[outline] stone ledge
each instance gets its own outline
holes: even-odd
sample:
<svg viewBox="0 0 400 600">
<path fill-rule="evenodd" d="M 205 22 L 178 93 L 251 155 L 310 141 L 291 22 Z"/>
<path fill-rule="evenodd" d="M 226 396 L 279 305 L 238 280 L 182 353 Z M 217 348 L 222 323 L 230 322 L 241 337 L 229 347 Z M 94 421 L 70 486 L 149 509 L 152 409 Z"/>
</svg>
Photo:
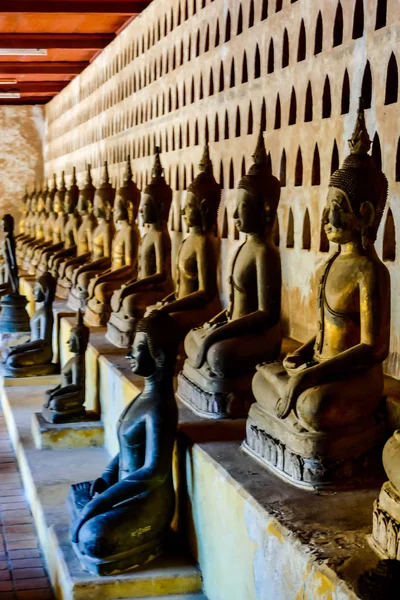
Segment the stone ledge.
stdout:
<svg viewBox="0 0 400 600">
<path fill-rule="evenodd" d="M 68 541 L 67 531 L 69 520 L 66 507 L 66 499 L 71 483 L 93 479 L 102 472 L 111 458 L 104 448 L 60 449 L 56 452 L 52 450 L 36 450 L 30 428 L 32 413 L 41 408 L 45 387 L 34 388 L 28 398 L 24 387 L 14 387 L 0 390 L 3 413 L 20 469 L 25 491 L 33 516 L 38 535 L 57 600 L 81 600 L 127 598 L 144 596 L 153 597 L 177 594 L 184 600 L 183 594 L 201 592 L 201 577 L 198 569 L 190 558 L 178 554 L 172 560 L 164 556 L 142 569 L 112 577 L 93 576 L 82 569 Z"/>
<path fill-rule="evenodd" d="M 41 449 L 59 449 L 76 448 L 99 447 L 104 446 L 104 426 L 94 413 L 89 411 L 84 419 L 77 420 L 76 422 L 55 424 L 47 422 L 44 418 L 41 412 L 37 412 L 32 415 L 32 435 L 36 448 Z"/>
</svg>

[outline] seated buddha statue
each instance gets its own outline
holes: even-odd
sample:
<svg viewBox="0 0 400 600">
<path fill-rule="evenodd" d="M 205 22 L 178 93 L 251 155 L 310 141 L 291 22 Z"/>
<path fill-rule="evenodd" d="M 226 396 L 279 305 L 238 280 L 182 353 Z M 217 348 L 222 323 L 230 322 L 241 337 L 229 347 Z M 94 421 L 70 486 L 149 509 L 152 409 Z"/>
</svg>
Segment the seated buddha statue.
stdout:
<svg viewBox="0 0 400 600">
<path fill-rule="evenodd" d="M 65 196 L 66 192 L 64 171 L 63 170 L 60 183 L 56 190 L 53 201 L 53 218 L 51 226 L 52 234 L 52 242 L 44 247 L 40 252 L 36 251 L 34 260 L 32 264 L 38 263 L 36 269 L 37 277 L 49 270 L 49 262 L 54 253 L 60 250 L 64 247 L 64 236 L 66 221 L 66 216 L 64 210 Z"/>
<path fill-rule="evenodd" d="M 30 195 L 27 186 L 25 186 L 25 190 L 24 194 L 22 198 L 21 215 L 19 220 L 18 229 L 18 234 L 15 235 L 14 238 L 16 242 L 28 233 L 28 225 L 27 220 L 30 210 Z"/>
<path fill-rule="evenodd" d="M 86 304 L 88 293 L 88 287 L 91 279 L 97 275 L 102 273 L 111 267 L 111 247 L 114 231 L 114 227 L 112 219 L 112 210 L 114 199 L 115 191 L 110 182 L 109 178 L 107 160 L 104 165 L 103 177 L 98 188 L 96 190 L 94 198 L 94 216 L 97 221 L 97 225 L 89 237 L 89 242 L 90 258 L 82 264 L 78 265 L 74 270 L 71 277 L 72 286 L 68 298 L 68 306 L 74 310 L 77 310 Z"/>
<path fill-rule="evenodd" d="M 172 473 L 172 458 L 177 426 L 177 408 L 174 396 L 173 383 L 174 366 L 178 343 L 176 327 L 168 315 L 155 313 L 139 321 L 130 356 L 132 372 L 144 378 L 144 390 L 122 412 L 118 425 L 119 454 L 112 460 L 102 475 L 95 480 L 72 485 L 68 500 L 68 506 L 71 517 L 71 535 L 73 547 L 83 566 L 92 573 L 99 575 L 113 574 L 142 565 L 157 557 L 162 551 L 169 533 L 175 505 L 175 496 Z"/>
<path fill-rule="evenodd" d="M 35 201 L 31 202 L 35 211 L 35 214 L 32 220 L 32 237 L 24 242 L 22 244 L 20 249 L 21 263 L 24 270 L 28 271 L 35 247 L 44 242 L 44 226 L 47 218 L 46 207 L 46 198 L 49 190 L 47 183 L 46 186 L 38 191 L 35 196 Z"/>
<path fill-rule="evenodd" d="M 176 268 L 176 290 L 153 306 L 148 306 L 145 316 L 154 310 L 168 313 L 175 321 L 182 340 L 189 330 L 203 323 L 218 313 L 221 309 L 217 285 L 215 239 L 213 233 L 215 229 L 221 190 L 213 175 L 212 164 L 209 155 L 207 144 L 199 166 L 200 172 L 188 188 L 185 202 L 184 215 L 190 233 L 183 241 L 178 252 Z"/>
<path fill-rule="evenodd" d="M 383 450 L 383 465 L 389 480 L 384 483 L 381 489 L 378 500 L 374 502 L 373 521 L 373 527 L 371 541 L 374 548 L 383 559 L 400 560 L 400 430 L 396 430 L 393 435 L 387 442 Z"/>
<path fill-rule="evenodd" d="M 51 188 L 47 188 L 47 191 L 45 199 L 45 210 L 46 218 L 43 225 L 43 240 L 39 243 L 35 244 L 30 260 L 28 273 L 31 275 L 35 275 L 43 251 L 52 245 L 54 228 L 58 215 L 55 210 L 54 204 L 57 191 L 57 183 L 56 176 L 54 173 L 53 178 L 53 184 Z"/>
<path fill-rule="evenodd" d="M 1 228 L 4 234 L 1 251 L 3 262 L 3 280 L 0 286 L 0 296 L 11 293 L 15 295 L 19 293 L 19 284 L 18 267 L 16 259 L 16 246 L 14 234 L 14 219 L 12 215 L 7 214 L 2 217 Z"/>
<path fill-rule="evenodd" d="M 122 184 L 117 193 L 113 213 L 116 232 L 112 240 L 111 255 L 111 264 L 110 268 L 91 279 L 88 289 L 88 301 L 85 313 L 85 319 L 88 324 L 94 326 L 105 326 L 111 313 L 110 301 L 113 292 L 137 274 L 137 259 L 140 234 L 136 221 L 140 200 L 140 192 L 133 180 L 129 156 L 128 158 Z"/>
<path fill-rule="evenodd" d="M 4 376 L 15 377 L 25 377 L 54 374 L 58 366 L 52 362 L 53 355 L 52 342 L 53 318 L 52 304 L 54 300 L 56 283 L 51 274 L 47 272 L 42 275 L 35 283 L 33 294 L 35 301 L 35 312 L 30 321 L 31 334 L 30 341 L 6 349 L 2 356 L 3 370 Z"/>
<path fill-rule="evenodd" d="M 25 230 L 24 234 L 16 239 L 17 259 L 20 264 L 23 257 L 23 251 L 22 253 L 23 246 L 29 242 L 34 241 L 35 237 L 35 222 L 37 211 L 37 196 L 36 185 L 32 192 L 28 195 L 27 204 L 27 215 L 25 219 Z"/>
<path fill-rule="evenodd" d="M 69 350 L 73 355 L 62 369 L 61 378 L 61 383 L 53 389 L 49 390 L 45 393 L 45 403 L 42 410 L 43 417 L 50 423 L 66 423 L 76 421 L 86 417 L 85 400 L 85 379 L 86 375 L 85 366 L 85 354 L 89 339 L 89 329 L 83 322 L 83 316 L 80 310 L 78 312 L 77 325 L 71 329 L 70 337 L 67 343 Z"/>
<path fill-rule="evenodd" d="M 247 174 L 240 180 L 234 217 L 237 229 L 246 234 L 246 239 L 239 247 L 233 259 L 230 278 L 230 306 L 205 324 L 190 331 L 186 337 L 184 345 L 187 357 L 182 371 L 178 376 L 178 397 L 195 411 L 212 418 L 247 416 L 249 406 L 253 400 L 251 392 L 251 382 L 256 364 L 262 361 L 276 360 L 279 356 L 281 344 L 280 311 L 281 287 L 281 270 L 279 253 L 273 241 L 272 231 L 280 195 L 280 183 L 272 174 L 261 130 L 253 157 L 254 163 Z"/>
<path fill-rule="evenodd" d="M 106 337 L 114 344 L 120 347 L 127 347 L 131 344 L 137 322 L 144 314 L 147 306 L 152 305 L 173 291 L 173 284 L 171 274 L 171 243 L 167 225 L 170 208 L 172 201 L 172 190 L 165 180 L 160 159 L 160 150 L 156 146 L 155 160 L 152 172 L 152 178 L 144 191 L 140 210 L 145 232 L 140 242 L 138 256 L 138 270 L 137 277 L 129 281 L 113 294 L 111 301 L 112 312 L 107 325 L 107 332 Z"/>
<path fill-rule="evenodd" d="M 52 254 L 48 260 L 48 267 L 53 276 L 57 279 L 59 275 L 59 270 L 62 263 L 69 258 L 76 256 L 77 246 L 77 239 L 80 222 L 80 216 L 77 210 L 79 191 L 76 178 L 76 169 L 74 166 L 73 170 L 71 183 L 68 189 L 65 191 L 62 217 L 63 225 L 63 247 Z"/>
<path fill-rule="evenodd" d="M 350 154 L 339 169 L 331 176 L 323 220 L 326 235 L 330 241 L 338 244 L 339 249 L 327 262 L 318 291 L 318 333 L 294 353 L 287 356 L 282 363 L 259 364 L 252 385 L 256 402 L 249 411 L 245 449 L 283 477 L 296 484 L 315 488 L 338 484 L 359 476 L 373 464 L 384 434 L 385 424 L 381 414 L 383 387 L 382 363 L 388 355 L 390 330 L 390 280 L 388 271 L 375 252 L 374 243 L 385 205 L 388 188 L 386 177 L 375 165 L 368 151 L 371 144 L 365 124 L 363 109 L 360 105 L 355 130 L 349 143 Z"/>
<path fill-rule="evenodd" d="M 88 164 L 87 169 L 86 180 L 79 192 L 77 211 L 81 222 L 76 237 L 76 248 L 74 254 L 70 257 L 64 257 L 59 267 L 58 274 L 59 276 L 57 284 L 57 296 L 67 299 L 72 285 L 72 278 L 75 268 L 86 263 L 91 258 L 91 242 L 92 234 L 97 222 L 93 214 L 93 203 L 95 191 L 91 175 L 91 166 Z"/>
</svg>

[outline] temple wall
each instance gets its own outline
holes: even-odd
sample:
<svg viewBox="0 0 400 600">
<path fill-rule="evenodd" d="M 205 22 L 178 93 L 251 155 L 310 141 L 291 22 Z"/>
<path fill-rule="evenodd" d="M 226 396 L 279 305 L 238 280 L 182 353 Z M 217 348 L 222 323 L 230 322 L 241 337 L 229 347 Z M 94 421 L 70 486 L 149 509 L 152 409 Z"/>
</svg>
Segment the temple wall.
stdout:
<svg viewBox="0 0 400 600">
<path fill-rule="evenodd" d="M 228 262 L 239 241 L 232 217 L 237 185 L 242 173 L 250 167 L 260 121 L 265 125 L 265 136 L 274 174 L 281 178 L 282 190 L 278 219 L 283 278 L 283 300 L 282 317 L 285 333 L 302 341 L 314 333 L 316 320 L 315 295 L 318 272 L 331 249 L 321 230 L 321 219 L 329 177 L 347 153 L 347 140 L 352 132 L 361 89 L 365 100 L 367 125 L 373 143 L 372 154 L 389 179 L 389 199 L 378 235 L 377 250 L 392 274 L 392 333 L 387 372 L 399 377 L 400 319 L 397 300 L 400 291 L 399 258 L 396 248 L 396 230 L 400 230 L 400 204 L 396 202 L 400 188 L 400 160 L 397 62 L 400 58 L 399 0 L 292 0 L 156 0 L 75 80 L 46 107 L 47 133 L 45 156 L 47 176 L 65 169 L 68 177 L 74 164 L 82 178 L 86 161 L 92 164 L 96 181 L 103 161 L 107 158 L 114 183 L 119 181 L 129 153 L 139 188 L 149 181 L 154 145 L 160 145 L 166 176 L 174 191 L 174 205 L 169 219 L 174 253 L 186 229 L 178 208 L 184 201 L 184 190 L 196 172 L 206 138 L 209 142 L 215 175 L 224 189 L 219 216 L 220 280 L 223 303 L 227 301 Z"/>
<path fill-rule="evenodd" d="M 17 219 L 19 218 L 18 201 L 24 193 L 25 185 L 32 186 L 35 181 L 42 182 L 44 170 L 43 151 L 43 145 L 45 129 L 44 113 L 41 106 L 0 106 L 0 128 L 1 132 L 0 155 L 0 214 L 11 213 Z"/>
</svg>

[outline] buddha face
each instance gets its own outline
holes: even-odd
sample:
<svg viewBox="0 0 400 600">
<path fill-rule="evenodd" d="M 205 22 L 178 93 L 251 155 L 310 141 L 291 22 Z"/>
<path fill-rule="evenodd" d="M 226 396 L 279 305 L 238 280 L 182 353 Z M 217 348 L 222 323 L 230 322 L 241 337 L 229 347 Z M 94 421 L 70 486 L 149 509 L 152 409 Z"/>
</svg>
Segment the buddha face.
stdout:
<svg viewBox="0 0 400 600">
<path fill-rule="evenodd" d="M 116 200 L 116 202 L 114 210 L 114 220 L 115 226 L 117 231 L 120 230 L 124 222 L 128 221 L 128 215 L 124 205 L 123 200 L 119 194 L 118 193 Z"/>
<path fill-rule="evenodd" d="M 183 211 L 184 217 L 188 227 L 192 227 L 201 226 L 202 221 L 201 218 L 201 214 L 196 196 L 191 192 L 187 192 L 185 207 Z"/>
<path fill-rule="evenodd" d="M 141 205 L 140 211 L 142 219 L 144 224 L 149 224 L 157 222 L 157 212 L 154 200 L 149 194 L 144 194 Z"/>
<path fill-rule="evenodd" d="M 68 190 L 65 195 L 64 204 L 64 209 L 67 214 L 69 214 L 73 213 L 75 206 L 73 195 L 70 190 Z"/>
<path fill-rule="evenodd" d="M 43 194 L 40 194 L 37 203 L 37 211 L 40 213 L 44 211 L 46 207 L 46 205 Z"/>
<path fill-rule="evenodd" d="M 54 199 L 53 207 L 53 211 L 58 214 L 62 212 L 62 203 L 59 192 L 58 194 L 57 192 Z"/>
<path fill-rule="evenodd" d="M 49 214 L 53 209 L 53 202 L 54 194 L 50 192 L 49 192 L 46 197 L 45 205 L 46 207 L 46 212 Z"/>
<path fill-rule="evenodd" d="M 35 302 L 42 303 L 40 302 L 44 302 L 45 298 L 43 291 L 43 290 L 40 284 L 36 283 L 33 290 L 33 295 Z"/>
<path fill-rule="evenodd" d="M 79 349 L 79 345 L 77 337 L 75 334 L 71 334 L 71 335 L 67 343 L 69 351 L 74 354 L 78 353 Z"/>
<path fill-rule="evenodd" d="M 105 204 L 100 194 L 96 192 L 94 199 L 94 208 L 93 213 L 96 219 L 102 219 L 106 218 L 106 209 Z"/>
<path fill-rule="evenodd" d="M 353 241 L 360 236 L 361 226 L 361 222 L 354 214 L 347 198 L 343 192 L 337 188 L 331 187 L 328 192 L 327 203 L 323 215 L 323 223 L 326 234 L 329 241 L 339 244 L 345 244 Z"/>
<path fill-rule="evenodd" d="M 131 367 L 132 372 L 143 377 L 149 377 L 154 374 L 156 370 L 156 366 L 150 352 L 147 339 L 147 335 L 143 332 L 137 332 L 131 350 L 127 357 L 130 359 Z"/>
<path fill-rule="evenodd" d="M 238 192 L 236 209 L 233 216 L 235 220 L 235 224 L 238 230 L 245 233 L 257 232 L 264 223 L 264 215 L 262 215 L 258 203 L 254 201 L 254 200 L 247 190 L 239 189 Z"/>
</svg>

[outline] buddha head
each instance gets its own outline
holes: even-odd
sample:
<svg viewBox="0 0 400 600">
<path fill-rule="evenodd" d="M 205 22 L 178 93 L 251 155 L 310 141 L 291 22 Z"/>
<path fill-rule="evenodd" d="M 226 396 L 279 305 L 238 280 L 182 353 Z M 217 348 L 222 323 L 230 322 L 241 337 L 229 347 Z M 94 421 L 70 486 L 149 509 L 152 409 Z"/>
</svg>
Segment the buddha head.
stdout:
<svg viewBox="0 0 400 600">
<path fill-rule="evenodd" d="M 28 191 L 27 186 L 25 186 L 25 192 L 22 198 L 22 201 L 21 212 L 24 217 L 27 215 L 30 209 L 30 195 Z"/>
<path fill-rule="evenodd" d="M 383 214 L 388 192 L 388 184 L 385 176 L 376 166 L 373 159 L 368 153 L 371 144 L 365 123 L 363 106 L 361 98 L 355 129 L 349 142 L 350 154 L 344 159 L 342 167 L 333 173 L 330 180 L 326 207 L 323 214 L 323 222 L 326 233 L 329 240 L 338 244 L 343 244 L 359 240 L 365 248 L 370 244 L 375 242 L 378 228 Z"/>
<path fill-rule="evenodd" d="M 172 200 L 172 190 L 165 179 L 160 159 L 160 148 L 156 146 L 154 164 L 152 170 L 152 178 L 150 182 L 145 188 L 141 204 L 140 210 L 144 224 L 158 224 L 160 227 L 162 223 L 167 223 Z"/>
<path fill-rule="evenodd" d="M 140 201 L 140 192 L 136 184 L 133 180 L 133 176 L 131 168 L 131 160 L 129 154 L 125 167 L 122 184 L 117 190 L 115 196 L 114 219 L 115 225 L 118 230 L 119 226 L 119 222 L 126 221 L 130 223 L 134 223 L 137 217 L 137 214 Z"/>
<path fill-rule="evenodd" d="M 14 230 L 14 219 L 12 215 L 10 214 L 5 214 L 2 219 L 1 224 L 2 230 L 7 236 L 11 236 L 13 234 Z"/>
<path fill-rule="evenodd" d="M 54 208 L 54 201 L 57 188 L 56 174 L 53 174 L 53 178 L 51 187 L 48 186 L 47 181 L 46 184 L 46 189 L 44 194 L 45 202 L 45 212 L 49 215 L 53 212 Z"/>
<path fill-rule="evenodd" d="M 43 303 L 47 307 L 51 307 L 55 297 L 56 287 L 56 279 L 52 276 L 50 272 L 47 271 L 40 276 L 40 277 L 35 283 L 33 291 L 33 296 L 36 303 Z"/>
<path fill-rule="evenodd" d="M 111 184 L 109 177 L 107 161 L 104 161 L 103 174 L 99 186 L 96 190 L 94 196 L 94 208 L 93 212 L 95 217 L 102 220 L 110 221 L 114 201 L 115 191 Z"/>
<path fill-rule="evenodd" d="M 158 311 L 153 311 L 148 316 L 141 319 L 138 323 L 133 343 L 130 352 L 127 357 L 130 359 L 132 372 L 146 378 L 155 375 L 162 375 L 167 373 L 173 376 L 178 348 L 179 342 L 179 338 L 176 324 L 168 314 Z"/>
<path fill-rule="evenodd" d="M 83 319 L 83 313 L 79 310 L 77 314 L 77 322 L 75 326 L 71 329 L 71 333 L 68 342 L 68 347 L 70 352 L 81 356 L 85 354 L 88 344 L 90 331 L 88 327 L 84 324 Z"/>
<path fill-rule="evenodd" d="M 64 203 L 66 191 L 65 180 L 65 173 L 63 170 L 62 173 L 60 183 L 57 187 L 54 198 L 53 207 L 53 211 L 58 214 L 62 213 L 64 210 Z"/>
<path fill-rule="evenodd" d="M 30 213 L 32 216 L 36 215 L 37 211 L 37 198 L 36 185 L 35 185 L 31 194 L 30 195 Z"/>
<path fill-rule="evenodd" d="M 77 209 L 80 215 L 84 215 L 88 214 L 92 212 L 95 189 L 92 179 L 91 172 L 91 165 L 88 163 L 86 173 L 86 179 L 82 187 L 79 192 L 78 201 L 78 205 Z"/>
<path fill-rule="evenodd" d="M 200 172 L 189 186 L 187 192 L 185 206 L 183 212 L 188 227 L 201 227 L 203 232 L 208 232 L 213 230 L 216 225 L 217 216 L 221 193 L 221 189 L 213 175 L 213 169 L 209 154 L 208 144 L 205 145 L 203 156 L 199 165 Z"/>
<path fill-rule="evenodd" d="M 71 184 L 67 191 L 65 192 L 64 203 L 64 212 L 67 214 L 74 214 L 78 203 L 79 193 L 79 189 L 77 185 L 76 174 L 76 169 L 74 166 L 73 169 Z"/>
<path fill-rule="evenodd" d="M 46 183 L 36 194 L 37 203 L 36 210 L 37 208 L 37 213 L 40 214 L 46 212 L 47 198 L 48 195 L 50 191 L 47 182 Z"/>
<path fill-rule="evenodd" d="M 238 189 L 236 207 L 234 213 L 235 224 L 238 230 L 248 234 L 265 231 L 265 229 L 271 231 L 274 223 L 280 196 L 280 184 L 278 179 L 272 175 L 270 161 L 266 153 L 262 128 L 260 126 L 260 130 L 255 151 L 253 155 L 253 163 L 248 172 L 239 182 Z"/>
</svg>

